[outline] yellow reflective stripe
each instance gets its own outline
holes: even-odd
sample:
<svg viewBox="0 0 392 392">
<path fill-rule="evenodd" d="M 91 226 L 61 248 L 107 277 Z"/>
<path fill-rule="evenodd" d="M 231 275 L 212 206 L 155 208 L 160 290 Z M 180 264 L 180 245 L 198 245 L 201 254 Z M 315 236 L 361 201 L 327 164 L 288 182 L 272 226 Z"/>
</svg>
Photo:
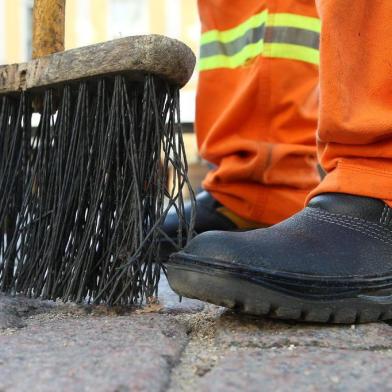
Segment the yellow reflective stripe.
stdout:
<svg viewBox="0 0 392 392">
<path fill-rule="evenodd" d="M 319 50 L 308 47 L 301 46 L 297 45 L 280 43 L 264 43 L 264 47 L 263 56 L 271 58 L 282 58 L 296 60 L 304 61 L 310 63 L 318 65 L 319 63 Z"/>
<path fill-rule="evenodd" d="M 321 23 L 320 19 L 312 17 L 298 15 L 294 14 L 284 13 L 278 13 L 274 14 L 268 14 L 267 26 L 282 27 L 292 27 L 297 28 L 304 29 L 320 33 L 321 29 Z"/>
<path fill-rule="evenodd" d="M 266 43 L 260 42 L 260 43 L 248 45 L 240 52 L 233 56 L 218 55 L 200 59 L 199 64 L 199 70 L 202 71 L 220 68 L 228 68 L 233 69 L 245 64 L 250 59 L 262 54 L 264 57 L 275 58 L 282 58 L 302 61 L 318 65 L 319 63 L 319 51 L 315 49 L 291 44 L 273 43 Z"/>
<path fill-rule="evenodd" d="M 231 29 L 222 31 L 216 30 L 211 30 L 202 34 L 201 39 L 201 45 L 215 41 L 218 41 L 224 43 L 230 42 L 242 36 L 249 30 L 260 26 L 266 22 L 268 15 L 268 11 L 266 10 L 262 12 L 253 16 L 241 24 Z"/>
<path fill-rule="evenodd" d="M 218 68 L 230 68 L 230 69 L 238 67 L 246 63 L 250 59 L 255 57 L 263 53 L 264 41 L 259 42 L 254 44 L 250 44 L 245 47 L 239 52 L 232 56 L 218 55 L 208 57 L 200 59 L 199 64 L 199 70 L 202 71 Z"/>
</svg>

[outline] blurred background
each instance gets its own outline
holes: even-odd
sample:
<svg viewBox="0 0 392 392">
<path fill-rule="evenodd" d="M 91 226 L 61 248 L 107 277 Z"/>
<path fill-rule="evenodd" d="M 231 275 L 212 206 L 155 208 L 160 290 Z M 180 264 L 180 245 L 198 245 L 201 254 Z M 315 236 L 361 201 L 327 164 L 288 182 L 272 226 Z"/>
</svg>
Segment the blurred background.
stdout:
<svg viewBox="0 0 392 392">
<path fill-rule="evenodd" d="M 69 49 L 131 35 L 146 34 L 161 34 L 181 40 L 191 47 L 197 57 L 200 33 L 200 26 L 197 9 L 197 0 L 66 0 L 66 9 L 65 48 Z M 0 0 L 0 64 L 8 64 L 26 61 L 31 58 L 32 16 L 33 0 Z M 189 83 L 181 90 L 181 113 L 188 160 L 190 164 L 190 176 L 195 190 L 199 187 L 207 169 L 206 164 L 201 161 L 197 153 L 196 139 L 193 130 L 193 125 L 195 113 L 195 96 L 198 76 L 196 67 L 195 73 Z"/>
</svg>

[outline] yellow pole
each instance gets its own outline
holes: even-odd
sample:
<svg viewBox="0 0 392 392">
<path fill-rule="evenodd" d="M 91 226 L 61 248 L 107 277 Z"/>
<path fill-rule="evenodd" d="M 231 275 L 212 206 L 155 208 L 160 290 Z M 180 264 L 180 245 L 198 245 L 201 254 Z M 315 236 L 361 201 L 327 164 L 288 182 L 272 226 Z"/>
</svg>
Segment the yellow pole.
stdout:
<svg viewBox="0 0 392 392">
<path fill-rule="evenodd" d="M 5 18 L 4 22 L 5 40 L 5 58 L 7 63 L 16 63 L 22 60 L 22 15 L 22 0 L 5 0 Z M 4 39 L 3 37 L 0 39 Z"/>
<path fill-rule="evenodd" d="M 66 13 L 65 24 L 65 50 L 77 47 L 77 38 L 75 21 L 77 20 L 77 5 L 79 0 L 67 0 L 66 4 L 66 8 L 65 15 Z"/>
<path fill-rule="evenodd" d="M 156 34 L 165 34 L 166 30 L 166 25 L 164 16 L 166 11 L 165 6 L 165 0 L 148 0 L 149 20 L 149 25 L 150 23 L 149 30 Z"/>
<path fill-rule="evenodd" d="M 92 36 L 93 43 L 103 42 L 108 40 L 108 15 L 109 9 L 108 0 L 93 0 L 90 4 L 90 10 L 91 20 L 93 31 L 93 38 Z"/>
<path fill-rule="evenodd" d="M 32 57 L 37 58 L 59 52 L 64 51 L 64 40 L 65 4 L 65 0 L 35 0 L 34 4 L 33 19 L 33 48 Z"/>
<path fill-rule="evenodd" d="M 192 35 L 192 28 L 198 21 L 198 17 L 197 2 L 195 1 L 185 3 L 183 7 L 181 7 L 181 38 L 186 44 L 190 46 L 192 50 L 196 53 L 198 53 L 199 40 L 194 38 Z M 188 91 L 196 89 L 196 79 L 195 74 L 184 88 L 184 89 Z"/>
</svg>

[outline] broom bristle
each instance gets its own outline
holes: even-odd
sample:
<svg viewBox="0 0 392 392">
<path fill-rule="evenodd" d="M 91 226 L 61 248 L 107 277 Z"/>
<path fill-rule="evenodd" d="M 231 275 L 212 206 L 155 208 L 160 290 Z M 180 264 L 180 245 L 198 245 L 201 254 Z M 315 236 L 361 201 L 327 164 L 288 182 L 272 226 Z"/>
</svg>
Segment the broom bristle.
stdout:
<svg viewBox="0 0 392 392">
<path fill-rule="evenodd" d="M 16 98 L 2 96 L 0 104 L 0 289 L 5 292 L 20 293 L 44 299 L 103 302 L 110 305 L 127 305 L 137 303 L 156 295 L 161 268 L 159 261 L 161 226 L 170 206 L 176 208 L 181 222 L 178 240 L 178 245 L 190 238 L 192 229 L 185 223 L 183 192 L 185 186 L 190 189 L 184 147 L 180 127 L 178 89 L 153 76 L 146 76 L 142 82 L 129 82 L 122 76 L 108 78 L 46 91 L 43 100 L 43 110 L 37 130 L 32 130 L 31 95 L 23 92 Z M 167 188 L 168 174 L 170 170 L 174 173 L 171 187 Z"/>
</svg>

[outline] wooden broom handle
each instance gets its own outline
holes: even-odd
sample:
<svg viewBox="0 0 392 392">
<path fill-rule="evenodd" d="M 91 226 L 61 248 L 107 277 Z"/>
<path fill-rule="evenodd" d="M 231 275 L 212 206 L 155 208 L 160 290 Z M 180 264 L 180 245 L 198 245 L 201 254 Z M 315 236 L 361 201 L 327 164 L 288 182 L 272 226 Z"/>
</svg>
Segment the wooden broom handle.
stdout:
<svg viewBox="0 0 392 392">
<path fill-rule="evenodd" d="M 65 14 L 65 6 L 66 0 L 34 0 L 33 17 L 33 48 L 32 55 L 33 59 L 64 51 Z"/>
</svg>

